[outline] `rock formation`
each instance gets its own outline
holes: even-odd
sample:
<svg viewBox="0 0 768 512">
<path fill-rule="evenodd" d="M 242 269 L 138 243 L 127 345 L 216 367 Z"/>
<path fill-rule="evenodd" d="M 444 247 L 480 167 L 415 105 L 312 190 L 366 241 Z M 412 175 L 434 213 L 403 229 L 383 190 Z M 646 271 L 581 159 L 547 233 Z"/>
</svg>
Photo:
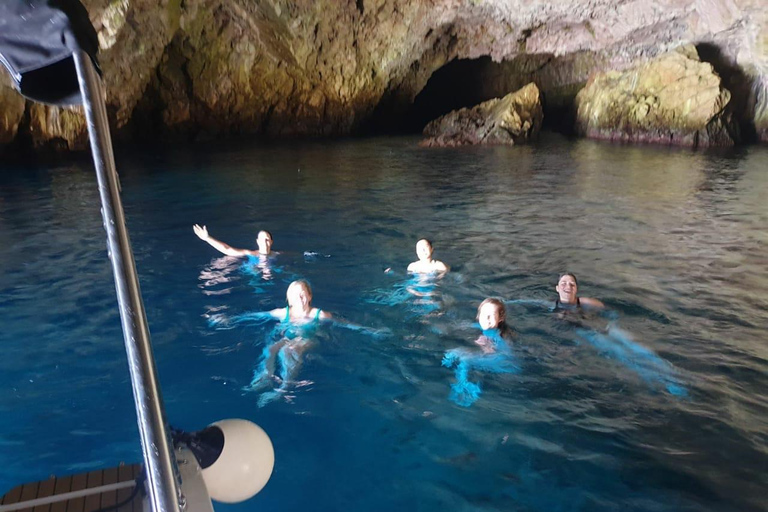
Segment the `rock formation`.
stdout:
<svg viewBox="0 0 768 512">
<path fill-rule="evenodd" d="M 5 76 L 0 74 L 0 145 L 10 143 L 15 137 L 24 114 L 25 108 L 25 100 L 10 87 L 10 79 L 7 85 L 4 82 Z"/>
<path fill-rule="evenodd" d="M 596 74 L 576 96 L 577 116 L 577 132 L 588 137 L 624 141 L 661 143 L 696 147 L 732 145 L 738 141 L 739 131 L 727 109 L 732 94 L 722 88 L 720 77 L 715 74 L 710 64 L 700 62 L 694 47 L 685 47 L 680 51 L 675 51 L 623 72 L 610 71 Z"/>
<path fill-rule="evenodd" d="M 756 134 L 766 135 L 766 75 L 768 71 L 768 11 L 763 0 L 568 0 L 561 2 L 532 2 L 516 0 L 83 0 L 99 34 L 110 116 L 115 137 L 158 136 L 206 137 L 245 133 L 272 136 L 349 134 L 368 128 L 375 129 L 402 118 L 435 73 L 460 61 L 486 61 L 486 73 L 475 76 L 478 100 L 488 100 L 535 80 L 544 97 L 544 109 L 568 108 L 591 73 L 630 68 L 685 44 L 709 45 L 717 55 L 716 72 L 724 77 L 723 85 L 742 101 L 733 107 L 733 115 Z M 20 128 L 36 146 L 59 140 L 64 147 L 79 147 L 84 139 L 84 126 L 77 112 L 34 112 L 28 103 L 22 121 L 12 108 L 5 114 L 8 95 L 0 91 L 4 108 L 0 141 L 11 139 Z"/>
<path fill-rule="evenodd" d="M 425 138 L 421 143 L 425 146 L 452 146 L 486 144 L 504 144 L 511 145 L 523 143 L 532 140 L 538 135 L 543 119 L 543 115 L 539 91 L 535 84 L 531 83 L 519 90 L 499 99 L 493 99 L 482 103 L 472 108 L 464 108 L 445 115 L 429 123 L 424 129 Z"/>
</svg>

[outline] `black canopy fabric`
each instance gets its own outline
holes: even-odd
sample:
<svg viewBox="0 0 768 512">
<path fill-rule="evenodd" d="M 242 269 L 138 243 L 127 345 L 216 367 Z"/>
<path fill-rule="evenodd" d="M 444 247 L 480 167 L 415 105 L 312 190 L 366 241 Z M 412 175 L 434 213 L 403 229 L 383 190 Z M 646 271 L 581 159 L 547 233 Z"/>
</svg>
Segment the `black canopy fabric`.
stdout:
<svg viewBox="0 0 768 512">
<path fill-rule="evenodd" d="M 32 100 L 55 105 L 70 105 L 82 103 L 72 52 L 81 50 L 88 52 L 95 64 L 98 47 L 98 39 L 84 6 L 77 0 L 0 0 L 0 61 L 10 73 L 16 87 L 22 95 Z"/>
</svg>

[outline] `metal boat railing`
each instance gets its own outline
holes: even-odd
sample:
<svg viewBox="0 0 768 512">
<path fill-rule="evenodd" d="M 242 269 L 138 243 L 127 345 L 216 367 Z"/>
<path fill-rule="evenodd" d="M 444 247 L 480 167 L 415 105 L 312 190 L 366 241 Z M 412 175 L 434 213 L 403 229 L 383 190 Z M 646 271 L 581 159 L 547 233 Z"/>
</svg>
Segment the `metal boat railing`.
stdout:
<svg viewBox="0 0 768 512">
<path fill-rule="evenodd" d="M 104 94 L 101 81 L 88 54 L 81 50 L 73 52 L 74 60 L 83 101 L 102 206 L 102 215 L 107 237 L 108 254 L 112 265 L 129 367 L 147 478 L 148 492 L 152 509 L 156 512 L 180 512 L 186 507 L 178 470 L 171 448 L 163 404 L 160 392 L 147 322 L 132 250 L 126 226 L 107 119 Z"/>
</svg>

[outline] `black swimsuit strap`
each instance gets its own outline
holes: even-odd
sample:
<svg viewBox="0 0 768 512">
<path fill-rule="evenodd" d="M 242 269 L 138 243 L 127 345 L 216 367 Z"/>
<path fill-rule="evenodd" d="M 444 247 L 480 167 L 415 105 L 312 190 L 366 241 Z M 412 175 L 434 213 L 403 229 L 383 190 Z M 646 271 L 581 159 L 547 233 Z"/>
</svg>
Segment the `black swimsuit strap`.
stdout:
<svg viewBox="0 0 768 512">
<path fill-rule="evenodd" d="M 558 297 L 555 302 L 555 310 L 559 308 L 561 308 L 562 304 L 559 298 L 560 297 Z M 575 307 L 578 309 L 582 309 L 579 296 L 578 298 L 577 296 Z M 567 305 L 570 306 L 572 305 Z"/>
</svg>

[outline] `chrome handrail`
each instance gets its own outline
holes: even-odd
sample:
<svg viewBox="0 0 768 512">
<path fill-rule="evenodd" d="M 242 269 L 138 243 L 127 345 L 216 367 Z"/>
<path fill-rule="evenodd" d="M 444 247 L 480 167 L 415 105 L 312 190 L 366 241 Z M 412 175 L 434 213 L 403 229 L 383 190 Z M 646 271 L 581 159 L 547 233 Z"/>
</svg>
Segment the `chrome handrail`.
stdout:
<svg viewBox="0 0 768 512">
<path fill-rule="evenodd" d="M 102 206 L 102 215 L 107 237 L 108 252 L 112 265 L 130 373 L 145 464 L 150 502 L 154 512 L 179 512 L 185 508 L 178 468 L 171 449 L 164 409 L 159 387 L 146 317 L 120 196 L 120 186 L 115 166 L 103 92 L 101 81 L 88 54 L 82 51 L 74 51 L 73 55 L 86 117 Z"/>
</svg>

